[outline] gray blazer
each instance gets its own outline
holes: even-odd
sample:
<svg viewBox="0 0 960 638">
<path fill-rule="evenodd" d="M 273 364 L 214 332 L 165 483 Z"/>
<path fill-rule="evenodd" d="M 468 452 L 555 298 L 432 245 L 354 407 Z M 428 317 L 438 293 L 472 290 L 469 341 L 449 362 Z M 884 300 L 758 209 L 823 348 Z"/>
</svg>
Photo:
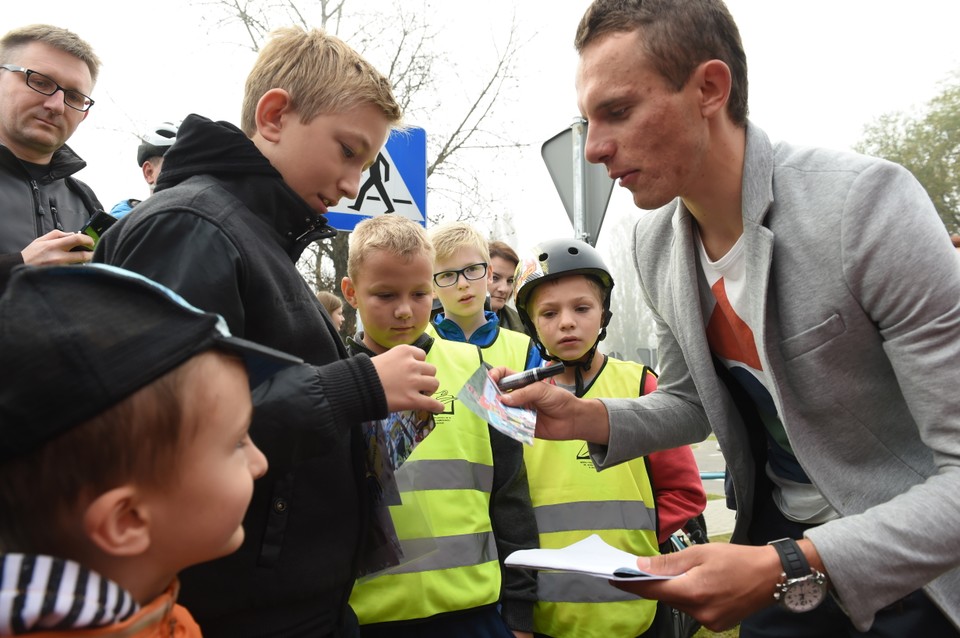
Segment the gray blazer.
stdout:
<svg viewBox="0 0 960 638">
<path fill-rule="evenodd" d="M 860 631 L 869 628 L 877 610 L 921 587 L 960 628 L 960 325 L 960 267 L 944 227 L 922 187 L 905 169 L 884 161 L 843 152 L 771 143 L 761 129 L 748 124 L 742 196 L 748 289 L 762 291 L 751 299 L 748 322 L 759 327 L 759 355 L 775 384 L 773 397 L 794 451 L 808 476 L 842 517 L 806 532 L 821 556 L 840 601 Z M 692 217 L 680 201 L 644 215 L 636 226 L 635 255 L 641 290 L 658 326 L 659 391 L 635 400 L 605 400 L 611 426 L 609 446 L 593 446 L 594 460 L 600 469 L 655 450 L 700 441 L 714 430 L 732 475 L 739 511 L 733 541 L 745 542 L 754 495 L 754 471 L 747 432 L 739 413 L 713 367 L 698 295 L 698 269 Z"/>
</svg>

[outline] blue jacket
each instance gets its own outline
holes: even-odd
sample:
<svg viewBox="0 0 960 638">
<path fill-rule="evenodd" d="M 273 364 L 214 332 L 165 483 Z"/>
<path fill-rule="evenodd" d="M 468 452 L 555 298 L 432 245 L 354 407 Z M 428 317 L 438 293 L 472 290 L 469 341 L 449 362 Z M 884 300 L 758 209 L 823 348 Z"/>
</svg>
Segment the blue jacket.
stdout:
<svg viewBox="0 0 960 638">
<path fill-rule="evenodd" d="M 501 328 L 498 316 L 493 311 L 484 311 L 486 323 L 471 334 L 470 338 L 466 339 L 463 330 L 453 320 L 447 319 L 443 313 L 438 313 L 434 319 L 434 326 L 437 332 L 442 338 L 453 341 L 466 342 L 477 346 L 482 349 L 487 348 L 495 342 L 499 335 Z M 524 370 L 539 367 L 543 364 L 543 360 L 538 349 L 531 342 Z"/>
</svg>

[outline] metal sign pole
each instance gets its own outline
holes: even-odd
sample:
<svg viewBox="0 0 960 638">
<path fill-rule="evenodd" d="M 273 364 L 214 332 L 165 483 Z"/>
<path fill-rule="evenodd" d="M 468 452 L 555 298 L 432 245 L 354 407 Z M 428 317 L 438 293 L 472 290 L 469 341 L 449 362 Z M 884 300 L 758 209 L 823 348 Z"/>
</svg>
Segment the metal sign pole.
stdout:
<svg viewBox="0 0 960 638">
<path fill-rule="evenodd" d="M 584 150 L 586 134 L 586 120 L 577 116 L 571 125 L 572 137 L 573 197 L 574 212 L 573 216 L 574 238 L 588 243 L 589 237 L 585 229 L 587 189 L 586 182 L 586 164 L 584 154 Z"/>
<path fill-rule="evenodd" d="M 561 201 L 574 229 L 574 237 L 595 247 L 613 186 L 613 181 L 602 164 L 588 164 L 585 159 L 585 148 L 588 123 L 578 116 L 571 125 L 545 142 L 541 151 L 544 161 L 560 197 Z"/>
</svg>

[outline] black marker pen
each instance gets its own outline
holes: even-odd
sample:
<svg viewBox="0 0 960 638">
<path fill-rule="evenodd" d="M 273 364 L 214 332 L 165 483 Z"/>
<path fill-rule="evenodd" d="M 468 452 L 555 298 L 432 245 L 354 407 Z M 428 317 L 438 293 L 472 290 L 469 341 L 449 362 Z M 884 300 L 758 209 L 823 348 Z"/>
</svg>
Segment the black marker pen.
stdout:
<svg viewBox="0 0 960 638">
<path fill-rule="evenodd" d="M 505 377 L 500 380 L 497 387 L 502 391 L 507 391 L 521 388 L 536 382 L 550 377 L 555 376 L 563 371 L 565 366 L 559 363 L 543 367 L 535 368 L 516 374 Z"/>
</svg>

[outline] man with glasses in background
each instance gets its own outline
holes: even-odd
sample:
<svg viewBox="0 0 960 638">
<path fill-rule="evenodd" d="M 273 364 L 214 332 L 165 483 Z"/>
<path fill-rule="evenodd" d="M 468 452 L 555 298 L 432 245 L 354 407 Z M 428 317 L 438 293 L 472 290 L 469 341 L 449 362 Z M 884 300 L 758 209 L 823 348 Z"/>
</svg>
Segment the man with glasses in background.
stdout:
<svg viewBox="0 0 960 638">
<path fill-rule="evenodd" d="M 12 30 L 0 39 L 0 221 L 0 292 L 4 289 L 12 267 L 22 263 L 34 265 L 84 263 L 92 258 L 93 239 L 77 232 L 102 206 L 90 187 L 71 176 L 87 165 L 65 143 L 85 118 L 94 102 L 89 96 L 97 79 L 100 62 L 90 45 L 68 30 L 48 25 L 31 25 Z"/>
</svg>

